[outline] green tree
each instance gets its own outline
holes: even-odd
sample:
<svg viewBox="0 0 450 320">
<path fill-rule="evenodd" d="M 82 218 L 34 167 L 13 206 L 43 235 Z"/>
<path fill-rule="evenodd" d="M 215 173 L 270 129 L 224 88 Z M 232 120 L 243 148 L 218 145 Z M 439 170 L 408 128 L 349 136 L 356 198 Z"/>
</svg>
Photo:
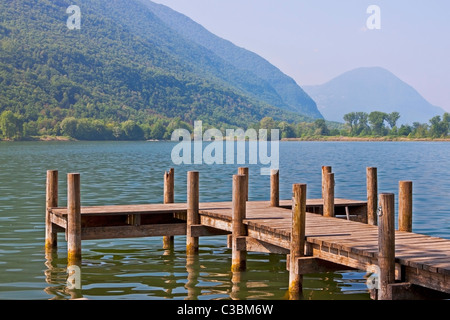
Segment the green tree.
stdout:
<svg viewBox="0 0 450 320">
<path fill-rule="evenodd" d="M 329 130 L 324 119 L 316 119 L 314 123 L 314 134 L 317 135 L 325 136 L 329 135 Z"/>
<path fill-rule="evenodd" d="M 412 128 L 408 125 L 401 125 L 399 129 L 398 130 L 397 134 L 400 136 L 407 136 L 412 132 Z"/>
<path fill-rule="evenodd" d="M 135 121 L 131 120 L 126 120 L 128 121 L 123 122 L 121 126 L 124 134 L 124 138 L 127 140 L 143 140 L 144 138 L 144 132 L 142 129 Z"/>
<path fill-rule="evenodd" d="M 267 138 L 268 140 L 271 139 L 271 130 L 276 129 L 277 129 L 277 127 L 276 123 L 272 117 L 264 117 L 260 122 L 260 129 L 267 129 Z"/>
<path fill-rule="evenodd" d="M 35 121 L 31 121 L 27 122 L 24 122 L 23 125 L 23 137 L 27 137 L 36 136 L 38 135 L 38 131 L 37 124 Z"/>
<path fill-rule="evenodd" d="M 73 117 L 67 117 L 69 118 L 65 118 L 61 123 L 60 126 L 63 134 L 68 136 L 71 137 L 75 138 L 77 133 L 77 129 L 78 121 Z"/>
<path fill-rule="evenodd" d="M 368 118 L 368 114 L 364 112 L 352 112 L 345 115 L 344 114 L 344 119 L 346 123 L 350 130 L 350 135 L 353 136 L 368 134 L 369 133 Z"/>
<path fill-rule="evenodd" d="M 357 125 L 358 120 L 357 116 L 355 112 L 352 112 L 345 114 L 343 118 L 350 130 L 350 134 L 353 135 L 355 132 L 355 128 Z"/>
<path fill-rule="evenodd" d="M 387 114 L 385 119 L 388 124 L 392 130 L 396 125 L 396 124 L 400 117 L 400 114 L 397 112 L 393 112 L 389 114 Z"/>
<path fill-rule="evenodd" d="M 370 134 L 370 129 L 368 123 L 369 114 L 368 114 L 364 112 L 356 112 L 357 122 L 357 127 L 356 134 L 359 135 L 365 135 Z"/>
<path fill-rule="evenodd" d="M 287 121 L 283 121 L 278 124 L 278 128 L 280 129 L 281 134 L 281 138 L 294 138 L 295 136 L 295 131 L 292 125 L 286 122 Z"/>
<path fill-rule="evenodd" d="M 163 139 L 166 132 L 166 128 L 161 120 L 158 120 L 152 125 L 151 130 L 151 138 L 154 139 L 160 140 Z"/>
<path fill-rule="evenodd" d="M 9 139 L 18 139 L 22 137 L 23 127 L 23 123 L 20 115 L 15 114 L 10 110 L 5 110 L 0 116 L 0 128 L 3 134 L 4 138 Z"/>
<path fill-rule="evenodd" d="M 409 136 L 411 137 L 418 138 L 424 138 L 428 136 L 428 125 L 424 123 L 425 124 L 422 124 L 418 122 L 413 122 L 412 129 L 412 130 Z"/>
<path fill-rule="evenodd" d="M 384 122 L 387 118 L 387 114 L 383 112 L 377 111 L 375 111 L 370 113 L 368 119 L 371 125 L 372 131 L 375 135 L 379 135 L 381 136 L 385 135 L 385 127 Z"/>
<path fill-rule="evenodd" d="M 431 119 L 429 121 L 431 125 L 430 128 L 430 136 L 433 138 L 438 138 L 445 137 L 448 135 L 449 127 L 449 121 L 448 123 L 449 118 L 448 114 L 444 115 L 444 119 L 442 121 L 440 116 L 436 116 Z"/>
</svg>

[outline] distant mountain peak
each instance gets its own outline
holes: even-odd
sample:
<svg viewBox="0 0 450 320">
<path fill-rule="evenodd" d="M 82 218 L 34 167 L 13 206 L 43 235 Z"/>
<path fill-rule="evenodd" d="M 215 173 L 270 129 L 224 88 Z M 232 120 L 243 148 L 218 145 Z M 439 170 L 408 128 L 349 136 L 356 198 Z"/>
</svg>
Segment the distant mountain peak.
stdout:
<svg viewBox="0 0 450 320">
<path fill-rule="evenodd" d="M 418 122 L 425 123 L 434 116 L 443 114 L 444 110 L 431 104 L 416 91 L 413 87 L 402 80 L 388 70 L 382 67 L 374 66 L 376 67 L 364 67 L 353 69 L 342 74 L 321 85 L 309 86 L 302 86 L 305 90 L 316 102 L 320 111 L 327 120 L 334 121 L 344 122 L 343 117 L 346 113 L 359 111 L 369 113 L 373 111 L 380 111 L 388 113 L 396 111 L 400 113 L 401 117 L 398 124 Z"/>
</svg>

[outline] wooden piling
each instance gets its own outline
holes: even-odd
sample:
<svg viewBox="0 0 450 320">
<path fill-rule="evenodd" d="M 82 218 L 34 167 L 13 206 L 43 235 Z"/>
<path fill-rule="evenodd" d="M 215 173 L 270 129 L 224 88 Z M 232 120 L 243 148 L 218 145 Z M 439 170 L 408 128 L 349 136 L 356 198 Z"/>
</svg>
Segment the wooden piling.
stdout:
<svg viewBox="0 0 450 320">
<path fill-rule="evenodd" d="M 377 167 L 369 167 L 366 169 L 367 187 L 367 223 L 370 225 L 377 225 L 377 213 L 378 201 L 377 196 L 378 192 L 377 179 Z"/>
<path fill-rule="evenodd" d="M 81 262 L 81 195 L 80 174 L 76 173 L 68 173 L 67 202 L 67 211 L 68 215 L 67 228 L 68 257 L 68 265 L 79 265 Z"/>
<path fill-rule="evenodd" d="M 335 216 L 334 207 L 334 190 L 335 184 L 334 177 L 334 173 L 325 173 L 324 176 L 324 188 L 323 193 L 324 191 L 323 198 L 323 215 L 326 217 L 333 217 Z"/>
<path fill-rule="evenodd" d="M 227 245 L 233 249 L 233 276 L 246 267 L 246 252 L 257 252 L 273 254 L 289 254 L 288 260 L 290 299 L 300 298 L 301 275 L 328 270 L 366 269 L 375 274 L 368 279 L 368 287 L 380 284 L 379 299 L 392 299 L 397 294 L 402 297 L 412 297 L 420 291 L 419 286 L 446 295 L 450 294 L 448 273 L 450 268 L 441 261 L 448 261 L 450 242 L 444 239 L 423 235 L 397 231 L 397 238 L 394 237 L 394 194 L 379 194 L 378 233 L 360 223 L 352 223 L 338 219 L 329 219 L 316 214 L 308 215 L 308 224 L 305 237 L 306 186 L 302 188 L 293 187 L 293 199 L 287 202 L 280 200 L 280 207 L 270 207 L 267 201 L 245 202 L 245 175 L 233 176 L 233 202 L 207 202 L 199 204 L 199 173 L 188 173 L 187 203 L 171 204 L 156 204 L 86 207 L 80 209 L 80 174 L 68 174 L 68 207 L 52 207 L 52 199 L 57 200 L 55 183 L 49 182 L 46 204 L 54 232 L 66 232 L 69 254 L 69 264 L 81 260 L 81 233 L 84 240 L 144 237 L 159 237 L 169 235 L 187 235 L 189 247 L 197 249 L 198 243 L 192 244 L 191 238 L 228 234 Z M 349 208 L 348 216 L 366 213 L 367 202 L 345 199 L 335 199 L 336 208 L 341 212 L 342 208 Z M 308 211 L 321 213 L 322 199 L 308 199 Z M 143 224 L 137 227 L 130 226 L 123 218 L 130 215 L 141 216 Z M 395 260 L 395 241 L 402 254 L 401 259 Z M 48 173 L 49 181 L 56 181 L 56 173 Z M 81 215 L 83 224 L 80 232 Z M 404 282 L 395 284 L 395 280 Z M 427 298 L 428 292 L 423 292 Z"/>
<path fill-rule="evenodd" d="M 380 195 L 380 202 L 381 211 L 379 212 L 378 241 L 379 246 L 378 255 L 378 262 L 380 270 L 379 281 L 380 288 L 378 294 L 378 300 L 387 300 L 391 299 L 388 288 L 389 284 L 395 283 L 395 198 L 394 194 L 386 193 Z"/>
<path fill-rule="evenodd" d="M 412 191 L 413 193 L 412 186 L 412 181 L 399 181 L 399 221 L 398 226 L 400 231 L 412 232 Z"/>
<path fill-rule="evenodd" d="M 296 259 L 304 256 L 305 244 L 306 210 L 306 198 L 307 184 L 293 184 L 292 211 L 292 224 L 290 245 L 289 266 L 289 295 L 291 299 L 297 299 L 302 291 L 302 286 L 303 276 L 298 274 L 296 267 Z"/>
<path fill-rule="evenodd" d="M 187 225 L 186 250 L 188 255 L 194 254 L 198 253 L 199 240 L 198 237 L 191 237 L 191 230 L 190 226 L 194 225 L 198 225 L 200 223 L 199 210 L 199 171 L 189 171 L 187 178 Z"/>
<path fill-rule="evenodd" d="M 245 182 L 244 187 L 245 197 L 246 201 L 248 201 L 248 197 L 249 181 L 249 168 L 245 167 L 242 167 L 238 168 L 238 175 L 244 175 L 245 177 Z"/>
<path fill-rule="evenodd" d="M 58 170 L 47 170 L 46 191 L 46 215 L 45 248 L 48 249 L 53 249 L 57 247 L 57 233 L 53 229 L 53 224 L 51 220 L 50 208 L 58 207 Z"/>
<path fill-rule="evenodd" d="M 246 268 L 246 251 L 238 250 L 238 244 L 237 237 L 247 236 L 246 228 L 243 222 L 246 216 L 245 179 L 246 181 L 245 175 L 234 175 L 233 178 L 232 205 L 232 262 L 231 271 L 234 272 L 244 271 Z"/>
<path fill-rule="evenodd" d="M 172 168 L 167 172 L 165 172 L 164 177 L 164 204 L 167 204 L 174 203 L 174 168 Z M 174 246 L 174 237 L 172 236 L 164 236 L 163 239 L 163 249 L 167 250 L 173 248 Z"/>
<path fill-rule="evenodd" d="M 325 184 L 326 176 L 328 173 L 332 173 L 332 167 L 330 166 L 322 166 L 322 199 L 324 198 L 325 188 Z"/>
<path fill-rule="evenodd" d="M 270 202 L 272 207 L 279 207 L 279 170 L 275 169 L 272 169 L 271 172 L 271 191 Z"/>
</svg>

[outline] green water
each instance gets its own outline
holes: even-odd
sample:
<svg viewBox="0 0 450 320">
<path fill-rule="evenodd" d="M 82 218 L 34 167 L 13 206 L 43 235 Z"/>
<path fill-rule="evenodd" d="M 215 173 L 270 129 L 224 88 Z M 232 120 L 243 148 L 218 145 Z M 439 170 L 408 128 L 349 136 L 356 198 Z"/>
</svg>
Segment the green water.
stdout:
<svg viewBox="0 0 450 320">
<path fill-rule="evenodd" d="M 224 299 L 261 300 L 266 299 L 279 300 L 286 299 L 288 280 L 285 256 L 249 253 L 246 272 L 234 275 L 230 272 L 231 252 L 226 247 L 226 237 L 200 238 L 200 255 L 192 261 L 186 259 L 184 237 L 176 237 L 174 251 L 162 250 L 162 238 L 148 238 L 90 241 L 83 241 L 83 260 L 81 268 L 81 290 L 73 291 L 67 289 L 66 244 L 63 233 L 59 235 L 57 254 L 45 257 L 44 244 L 45 216 L 45 188 L 46 170 L 59 169 L 60 204 L 64 206 L 66 199 L 66 173 L 81 172 L 82 186 L 82 205 L 103 205 L 153 203 L 163 202 L 163 173 L 171 167 L 175 167 L 175 202 L 184 201 L 186 196 L 186 171 L 200 170 L 200 201 L 230 201 L 232 175 L 236 173 L 238 165 L 190 165 L 174 166 L 171 160 L 171 151 L 175 144 L 170 142 L 36 142 L 0 143 L 0 299 L 67 299 L 71 298 L 140 300 L 147 299 L 197 299 L 201 300 Z M 413 229 L 417 232 L 450 239 L 450 207 L 448 201 L 450 194 L 450 145 L 446 143 L 404 142 L 281 142 L 280 147 L 280 199 L 290 199 L 292 183 L 307 183 L 309 198 L 321 197 L 321 165 L 332 165 L 336 181 L 336 197 L 365 200 L 365 167 L 378 166 L 379 192 L 397 192 L 398 180 L 412 180 L 414 184 L 414 212 Z M 336 273 L 324 273 L 305 276 L 303 298 L 317 300 L 343 299 L 362 300 L 369 299 L 364 272 L 343 271 Z M 250 172 L 249 200 L 269 200 L 270 177 L 259 175 L 260 165 L 248 165 Z"/>
</svg>

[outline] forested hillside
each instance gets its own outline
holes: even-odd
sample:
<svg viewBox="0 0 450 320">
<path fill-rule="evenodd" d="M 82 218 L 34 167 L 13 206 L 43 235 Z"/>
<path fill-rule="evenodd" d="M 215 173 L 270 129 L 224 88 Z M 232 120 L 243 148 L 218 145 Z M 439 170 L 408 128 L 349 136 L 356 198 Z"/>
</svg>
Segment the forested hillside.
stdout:
<svg viewBox="0 0 450 320">
<path fill-rule="evenodd" d="M 273 105 L 283 109 L 300 113 L 311 117 L 317 119 L 323 118 L 317 107 L 315 102 L 293 79 L 282 72 L 276 67 L 260 56 L 243 48 L 237 46 L 232 43 L 213 34 L 199 24 L 184 15 L 173 10 L 166 6 L 155 3 L 149 0 L 139 0 L 151 9 L 151 11 L 172 29 L 183 36 L 187 39 L 209 50 L 233 66 L 252 79 L 258 79 L 272 89 L 265 92 L 254 91 L 258 88 L 247 87 L 247 91 L 256 97 L 264 95 L 266 101 Z M 247 84 L 251 81 L 246 80 Z"/>
<path fill-rule="evenodd" d="M 247 75 L 208 50 L 188 40 L 169 28 L 140 2 L 132 0 L 93 0 L 87 1 L 65 0 L 10 0 L 0 2 L 0 113 L 5 113 L 2 120 L 9 119 L 8 129 L 15 139 L 32 136 L 53 135 L 68 135 L 78 139 L 160 139 L 171 128 L 187 126 L 197 120 L 202 120 L 205 127 L 210 126 L 221 128 L 238 126 L 243 128 L 268 116 L 278 121 L 299 122 L 311 119 L 298 113 L 286 111 L 271 105 L 264 99 L 264 95 L 276 95 L 274 89 L 263 80 Z M 65 12 L 70 5 L 78 5 L 81 9 L 81 30 L 69 30 L 66 24 L 69 14 Z M 248 93 L 249 86 L 262 93 L 259 98 Z"/>
</svg>

